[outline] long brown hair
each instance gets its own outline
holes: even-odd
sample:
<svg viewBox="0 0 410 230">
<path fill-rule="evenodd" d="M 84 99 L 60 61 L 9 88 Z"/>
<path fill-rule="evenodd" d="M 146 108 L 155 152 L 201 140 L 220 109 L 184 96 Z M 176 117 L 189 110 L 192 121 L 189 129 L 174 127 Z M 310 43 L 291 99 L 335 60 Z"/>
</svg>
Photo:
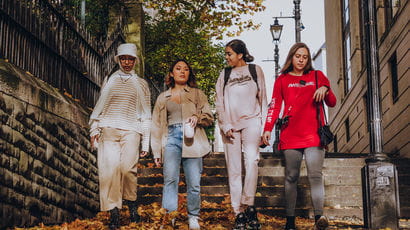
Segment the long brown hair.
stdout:
<svg viewBox="0 0 410 230">
<path fill-rule="evenodd" d="M 281 73 L 285 74 L 290 72 L 293 71 L 293 67 L 294 69 L 292 62 L 293 57 L 299 48 L 306 48 L 308 52 L 308 60 L 306 65 L 304 68 L 303 74 L 307 74 L 309 71 L 314 70 L 313 66 L 312 65 L 312 60 L 310 50 L 306 44 L 304 43 L 295 43 L 290 49 L 288 54 L 284 65 L 282 69 L 281 68 Z"/>
<path fill-rule="evenodd" d="M 227 43 L 226 47 L 230 47 L 235 53 L 239 54 L 243 54 L 242 59 L 246 62 L 252 62 L 254 61 L 254 57 L 251 55 L 250 55 L 245 43 L 241 40 L 237 39 L 234 39 Z"/>
<path fill-rule="evenodd" d="M 177 60 L 173 62 L 169 69 L 169 71 L 165 78 L 165 85 L 166 83 L 167 87 L 172 88 L 175 86 L 175 81 L 171 74 L 172 73 L 175 66 L 178 62 L 183 62 L 188 66 L 189 70 L 189 75 L 187 83 L 187 85 L 193 88 L 197 88 L 198 87 L 197 85 L 195 76 L 191 67 L 187 61 L 183 59 L 177 59 Z"/>
</svg>

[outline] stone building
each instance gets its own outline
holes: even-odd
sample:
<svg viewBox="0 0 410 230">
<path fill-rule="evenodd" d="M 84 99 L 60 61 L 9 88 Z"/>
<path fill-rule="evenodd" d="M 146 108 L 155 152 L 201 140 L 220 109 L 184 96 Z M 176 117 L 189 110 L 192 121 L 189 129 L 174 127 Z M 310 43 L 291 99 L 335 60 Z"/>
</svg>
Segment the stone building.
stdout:
<svg viewBox="0 0 410 230">
<path fill-rule="evenodd" d="M 335 108 L 329 109 L 330 120 L 332 129 L 336 135 L 336 140 L 330 148 L 330 152 L 353 153 L 370 153 L 369 129 L 370 119 L 368 112 L 368 101 L 370 97 L 367 93 L 367 74 L 365 41 L 364 6 L 364 0 L 340 0 L 338 1 L 325 1 L 327 68 L 327 73 L 339 102 Z M 410 132 L 409 122 L 410 76 L 409 66 L 410 60 L 410 44 L 409 23 L 410 11 L 409 0 L 376 0 L 379 67 L 380 75 L 381 106 L 383 133 L 383 150 L 394 162 L 399 163 L 400 204 L 402 216 L 409 216 L 410 211 L 407 194 L 409 189 L 403 186 L 407 183 L 403 162 L 407 162 L 410 157 L 410 146 L 408 136 Z"/>
</svg>

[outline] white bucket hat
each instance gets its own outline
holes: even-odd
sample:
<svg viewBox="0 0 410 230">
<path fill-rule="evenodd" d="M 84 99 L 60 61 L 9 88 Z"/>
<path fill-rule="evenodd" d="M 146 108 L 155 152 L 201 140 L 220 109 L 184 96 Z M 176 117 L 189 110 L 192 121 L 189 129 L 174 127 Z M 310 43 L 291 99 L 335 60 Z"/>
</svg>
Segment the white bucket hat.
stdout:
<svg viewBox="0 0 410 230">
<path fill-rule="evenodd" d="M 132 56 L 136 58 L 138 58 L 137 55 L 137 48 L 135 44 L 131 43 L 125 43 L 118 46 L 117 50 L 117 54 L 114 58 L 115 62 L 119 63 L 119 61 L 118 57 L 123 55 L 127 55 Z"/>
</svg>

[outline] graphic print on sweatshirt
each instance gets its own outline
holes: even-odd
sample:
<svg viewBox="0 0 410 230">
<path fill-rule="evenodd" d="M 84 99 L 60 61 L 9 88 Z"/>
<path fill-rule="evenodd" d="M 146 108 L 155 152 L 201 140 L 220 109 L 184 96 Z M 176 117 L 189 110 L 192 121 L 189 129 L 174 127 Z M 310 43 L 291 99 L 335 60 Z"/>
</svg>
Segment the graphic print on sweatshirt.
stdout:
<svg viewBox="0 0 410 230">
<path fill-rule="evenodd" d="M 304 80 L 294 79 L 288 80 L 287 85 L 288 86 L 284 86 L 284 89 L 279 90 L 283 93 L 287 92 L 285 93 L 289 96 L 287 98 L 288 106 L 286 106 L 286 111 L 284 111 L 284 115 L 288 115 L 293 108 L 295 104 L 300 104 L 303 106 L 296 106 L 301 107 L 307 106 L 310 96 L 308 95 L 313 95 L 315 88 L 315 82 L 308 80 L 305 77 Z M 277 101 L 277 98 L 273 97 L 270 102 L 268 107 L 269 107 L 266 120 L 266 123 L 273 125 L 276 120 L 276 116 L 274 116 L 274 113 L 278 114 L 281 107 L 281 105 L 276 105 Z M 280 100 L 280 104 L 282 104 L 282 100 Z M 305 87 L 311 87 L 310 89 Z"/>
<path fill-rule="evenodd" d="M 253 79 L 248 75 L 245 76 L 242 76 L 238 78 L 231 78 L 229 79 L 227 84 L 230 84 L 232 88 L 233 83 L 234 84 L 241 84 L 247 82 L 245 81 L 249 81 Z"/>
<path fill-rule="evenodd" d="M 242 71 L 241 69 L 232 71 L 229 79 L 225 89 L 225 105 L 230 112 L 230 120 L 235 121 L 246 120 L 252 118 L 256 116 L 260 113 L 260 108 L 257 96 L 258 91 L 256 83 L 249 72 L 246 65 Z"/>
</svg>

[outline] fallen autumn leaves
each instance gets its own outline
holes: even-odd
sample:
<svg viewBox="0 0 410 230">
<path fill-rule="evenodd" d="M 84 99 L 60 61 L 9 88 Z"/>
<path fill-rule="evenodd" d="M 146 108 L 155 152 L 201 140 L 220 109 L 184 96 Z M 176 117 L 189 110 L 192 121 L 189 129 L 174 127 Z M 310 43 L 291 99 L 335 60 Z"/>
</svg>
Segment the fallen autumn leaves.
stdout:
<svg viewBox="0 0 410 230">
<path fill-rule="evenodd" d="M 156 202 L 148 205 L 144 205 L 139 207 L 138 211 L 141 216 L 142 223 L 130 223 L 128 208 L 124 207 L 121 211 L 121 230 L 142 229 L 147 230 L 166 229 L 188 229 L 186 205 L 186 198 L 185 194 L 179 194 L 179 208 L 177 211 L 167 214 L 160 204 Z M 234 219 L 234 215 L 231 211 L 229 195 L 220 204 L 203 201 L 200 225 L 202 229 L 214 229 L 218 230 L 227 229 L 231 229 Z M 69 223 L 64 223 L 58 226 L 46 226 L 42 224 L 36 227 L 28 228 L 32 230 L 74 230 L 91 229 L 100 230 L 107 229 L 107 224 L 109 221 L 109 216 L 108 212 L 100 212 L 94 218 L 82 220 L 78 219 Z M 258 213 L 258 218 L 263 226 L 262 229 L 270 230 L 273 229 L 282 229 L 285 223 L 285 219 L 280 217 L 274 217 Z M 301 218 L 297 218 L 297 223 L 298 229 L 312 229 L 313 221 L 309 219 Z M 350 223 L 347 221 L 331 221 L 332 229 L 351 229 L 347 227 L 338 228 L 337 226 L 342 226 L 357 225 L 357 223 Z M 176 218 L 176 226 L 172 227 L 169 222 L 172 218 Z M 15 228 L 15 230 L 21 230 L 24 228 Z"/>
</svg>

